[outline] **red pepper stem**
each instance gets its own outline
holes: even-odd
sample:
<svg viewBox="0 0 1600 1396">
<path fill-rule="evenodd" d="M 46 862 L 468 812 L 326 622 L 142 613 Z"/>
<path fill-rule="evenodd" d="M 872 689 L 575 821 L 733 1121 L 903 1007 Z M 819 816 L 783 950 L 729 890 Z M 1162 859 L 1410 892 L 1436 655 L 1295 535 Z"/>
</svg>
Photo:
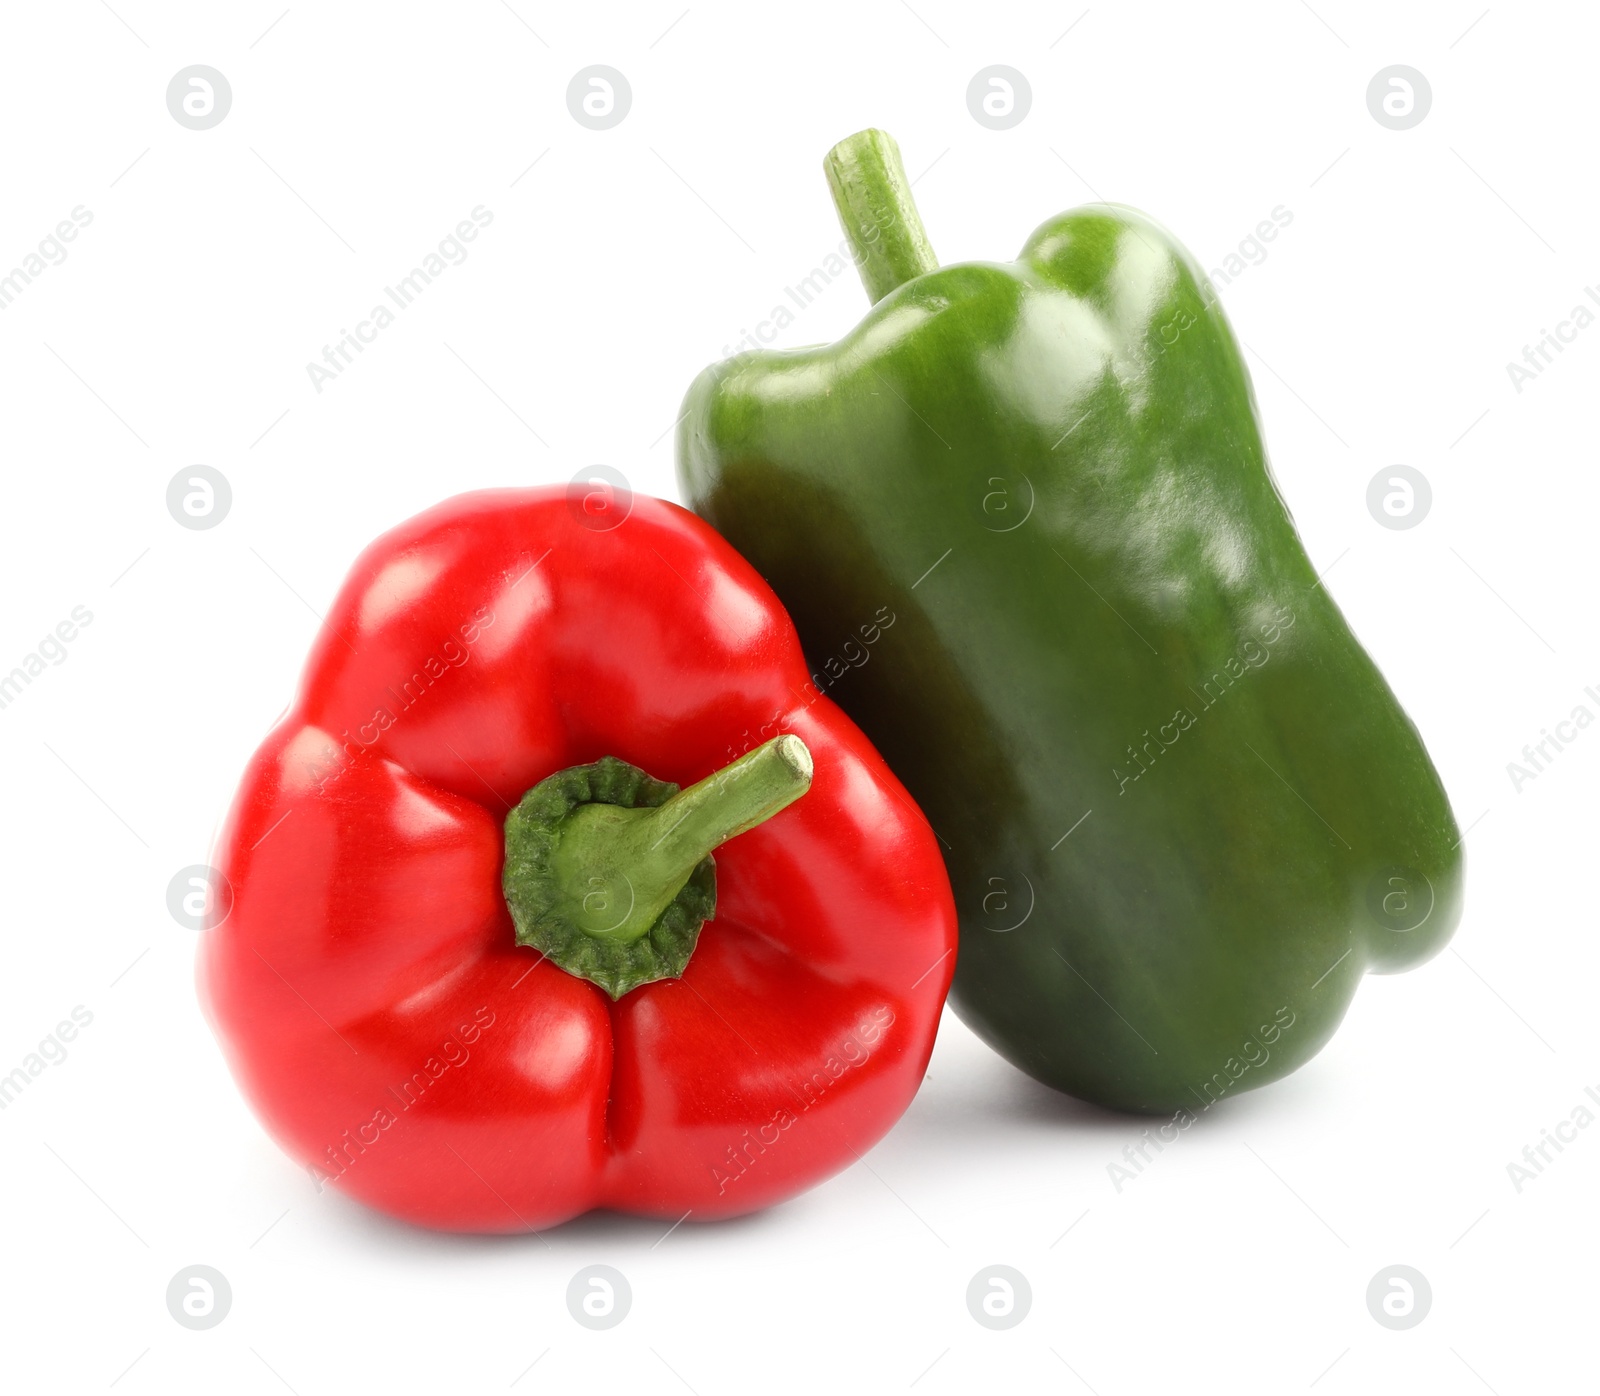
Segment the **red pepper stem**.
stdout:
<svg viewBox="0 0 1600 1396">
<path fill-rule="evenodd" d="M 874 305 L 902 284 L 939 267 L 918 213 L 896 141 L 885 132 L 868 128 L 844 139 L 830 151 L 823 164 L 844 231 L 851 244 L 864 287 Z"/>
<path fill-rule="evenodd" d="M 540 950 L 552 964 L 600 986 L 615 999 L 644 984 L 681 975 L 693 953 L 701 926 L 715 914 L 717 884 L 712 850 L 776 814 L 808 791 L 812 776 L 811 755 L 801 739 L 785 733 L 684 791 L 614 757 L 557 772 L 529 790 L 507 818 L 502 885 L 519 944 Z"/>
<path fill-rule="evenodd" d="M 648 830 L 661 830 L 650 851 L 667 866 L 682 869 L 684 877 L 701 859 L 732 838 L 761 824 L 808 791 L 813 771 L 809 750 L 798 737 L 786 734 L 772 740 L 668 800 L 642 821 Z"/>
<path fill-rule="evenodd" d="M 646 935 L 701 862 L 721 844 L 767 820 L 808 791 L 813 768 L 809 752 L 800 738 L 785 734 L 765 744 L 654 808 L 626 810 L 607 804 L 582 804 L 567 818 L 550 866 L 567 899 L 569 915 L 585 935 L 626 945 Z"/>
</svg>

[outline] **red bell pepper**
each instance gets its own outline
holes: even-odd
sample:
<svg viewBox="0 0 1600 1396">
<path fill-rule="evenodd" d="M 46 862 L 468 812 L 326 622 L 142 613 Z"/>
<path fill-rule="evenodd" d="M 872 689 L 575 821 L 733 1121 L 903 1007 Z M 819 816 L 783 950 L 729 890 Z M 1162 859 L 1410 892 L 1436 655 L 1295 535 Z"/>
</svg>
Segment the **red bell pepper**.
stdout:
<svg viewBox="0 0 1600 1396">
<path fill-rule="evenodd" d="M 672 1219 L 724 1217 L 777 1203 L 850 1164 L 899 1118 L 923 1077 L 954 962 L 956 914 L 933 832 L 866 739 L 810 680 L 793 627 L 765 584 L 706 524 L 673 505 L 636 495 L 626 517 L 592 513 L 561 489 L 481 492 L 449 500 L 379 539 L 359 559 L 318 636 L 295 703 L 251 760 L 221 838 L 218 865 L 231 887 L 231 912 L 202 936 L 198 972 L 202 1000 L 243 1091 L 280 1145 L 323 1182 L 399 1218 L 448 1230 L 502 1232 L 541 1228 L 597 1206 Z"/>
</svg>

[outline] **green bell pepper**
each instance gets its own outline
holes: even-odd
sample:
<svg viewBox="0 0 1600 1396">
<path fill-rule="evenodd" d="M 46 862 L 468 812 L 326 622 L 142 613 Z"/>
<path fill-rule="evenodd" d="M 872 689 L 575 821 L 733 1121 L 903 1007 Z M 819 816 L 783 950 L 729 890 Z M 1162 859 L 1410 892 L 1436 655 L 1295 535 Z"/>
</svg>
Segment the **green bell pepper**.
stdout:
<svg viewBox="0 0 1600 1396">
<path fill-rule="evenodd" d="M 937 266 L 890 137 L 866 130 L 834 148 L 826 172 L 874 308 L 835 346 L 742 354 L 702 373 L 689 390 L 677 445 L 685 497 L 764 574 L 793 616 L 822 691 L 866 730 L 925 811 L 942 843 L 961 918 L 953 1003 L 965 1022 L 1008 1059 L 1043 1082 L 1088 1100 L 1135 1111 L 1194 1110 L 1297 1069 L 1333 1035 L 1364 973 L 1402 971 L 1438 951 L 1459 921 L 1463 876 L 1458 825 L 1418 733 L 1314 572 L 1268 465 L 1249 374 L 1208 281 L 1191 256 L 1158 224 L 1125 206 L 1098 204 L 1051 218 L 1030 237 L 1016 263 Z"/>
</svg>

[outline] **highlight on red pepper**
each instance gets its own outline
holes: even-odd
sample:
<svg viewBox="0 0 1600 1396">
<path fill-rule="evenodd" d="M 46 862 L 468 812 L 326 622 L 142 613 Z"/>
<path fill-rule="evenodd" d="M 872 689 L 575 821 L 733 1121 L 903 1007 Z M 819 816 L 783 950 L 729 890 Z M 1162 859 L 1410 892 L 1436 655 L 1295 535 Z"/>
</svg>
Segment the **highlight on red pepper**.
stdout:
<svg viewBox="0 0 1600 1396">
<path fill-rule="evenodd" d="M 545 1227 L 595 1207 L 699 1221 L 748 1212 L 788 1198 L 853 1162 L 905 1111 L 925 1071 L 954 962 L 956 916 L 934 833 L 874 749 L 809 676 L 794 629 L 763 580 L 708 526 L 675 505 L 634 495 L 628 510 L 590 511 L 560 488 L 481 492 L 451 499 L 383 536 L 360 557 L 316 639 L 296 700 L 248 765 L 215 859 L 232 889 L 232 913 L 201 937 L 199 994 L 242 1090 L 274 1138 L 317 1182 L 412 1223 L 458 1231 L 515 1232 Z"/>
</svg>

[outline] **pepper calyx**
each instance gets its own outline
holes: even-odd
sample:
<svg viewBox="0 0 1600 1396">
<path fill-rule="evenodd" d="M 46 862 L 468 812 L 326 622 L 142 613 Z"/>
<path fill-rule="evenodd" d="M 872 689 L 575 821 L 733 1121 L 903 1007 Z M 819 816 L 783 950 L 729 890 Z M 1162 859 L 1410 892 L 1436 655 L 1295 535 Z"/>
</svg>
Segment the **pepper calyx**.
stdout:
<svg viewBox="0 0 1600 1396">
<path fill-rule="evenodd" d="M 531 788 L 506 818 L 502 887 L 519 944 L 536 948 L 561 969 L 595 983 L 615 999 L 644 984 L 681 975 L 693 954 L 702 926 L 716 914 L 716 873 L 711 850 L 769 818 L 807 792 L 813 774 L 810 753 L 799 738 L 784 734 L 683 791 L 614 756 L 557 772 Z"/>
</svg>

